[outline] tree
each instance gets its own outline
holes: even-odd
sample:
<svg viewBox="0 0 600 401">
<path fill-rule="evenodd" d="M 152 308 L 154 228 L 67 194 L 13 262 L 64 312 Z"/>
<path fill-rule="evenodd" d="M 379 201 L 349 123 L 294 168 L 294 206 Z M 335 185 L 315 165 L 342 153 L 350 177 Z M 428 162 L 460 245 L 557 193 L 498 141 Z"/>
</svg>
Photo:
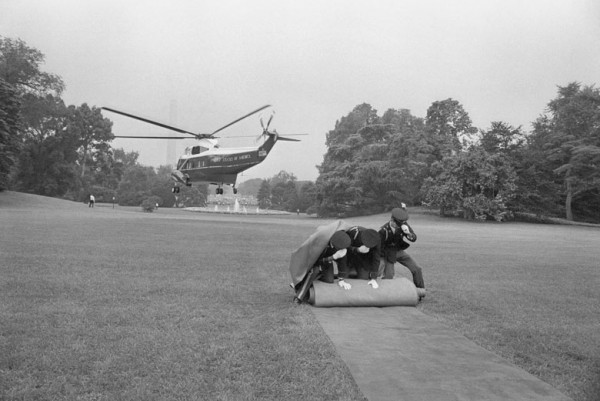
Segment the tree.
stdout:
<svg viewBox="0 0 600 401">
<path fill-rule="evenodd" d="M 151 190 L 152 184 L 156 177 L 156 172 L 152 167 L 136 165 L 127 168 L 119 185 L 117 192 L 117 197 L 119 205 L 128 206 L 140 206 L 144 199 L 145 199 L 152 195 Z"/>
<path fill-rule="evenodd" d="M 301 212 L 314 213 L 315 211 L 312 205 L 315 205 L 317 197 L 317 188 L 314 182 L 310 181 L 302 184 L 298 192 L 298 207 Z"/>
<path fill-rule="evenodd" d="M 386 134 L 385 128 L 379 126 L 380 120 L 376 110 L 368 104 L 364 103 L 357 106 L 346 116 L 337 121 L 334 129 L 327 134 L 326 144 L 328 148 L 322 164 L 318 166 L 319 174 L 316 183 L 318 191 L 316 198 L 318 203 L 318 214 L 323 216 L 350 213 L 357 208 L 363 199 L 363 190 L 356 182 L 355 173 L 361 162 L 356 157 L 357 152 L 364 150 L 363 159 L 373 159 L 382 150 L 375 147 L 366 149 L 370 144 L 383 146 L 384 138 Z M 375 198 L 369 194 L 369 199 Z"/>
<path fill-rule="evenodd" d="M 509 155 L 524 145 L 525 137 L 521 129 L 521 127 L 515 128 L 504 122 L 497 121 L 491 123 L 491 128 L 486 131 L 481 129 L 481 145 L 485 151 L 492 154 L 499 153 L 503 153 Z"/>
<path fill-rule="evenodd" d="M 22 150 L 19 155 L 17 164 L 16 181 L 17 188 L 24 191 L 49 196 L 62 196 L 77 185 L 77 181 L 74 168 L 77 157 L 78 138 L 66 129 L 67 125 L 67 110 L 62 99 L 49 95 L 41 97 L 26 93 L 23 119 L 25 127 L 25 137 Z"/>
<path fill-rule="evenodd" d="M 541 148 L 533 141 L 531 136 L 526 136 L 520 127 L 515 128 L 507 123 L 495 121 L 488 130 L 480 130 L 481 137 L 480 142 L 483 149 L 490 154 L 501 154 L 505 156 L 515 169 L 517 177 L 515 183 L 517 187 L 514 198 L 506 204 L 514 212 L 533 212 L 539 214 L 553 214 L 557 207 L 553 200 L 557 191 L 556 185 L 552 178 L 552 171 L 543 167 L 545 157 Z"/>
<path fill-rule="evenodd" d="M 421 203 L 420 189 L 425 179 L 429 174 L 429 167 L 435 160 L 433 153 L 433 146 L 429 144 L 425 130 L 424 120 L 412 115 L 409 110 L 403 109 L 397 110 L 389 109 L 382 118 L 383 122 L 392 124 L 394 128 L 387 147 L 387 171 L 395 187 L 388 192 L 389 206 L 402 202 L 410 204 L 417 204 Z"/>
<path fill-rule="evenodd" d="M 558 96 L 548 103 L 549 114 L 539 117 L 536 122 L 532 136 L 537 143 L 542 143 L 544 154 L 548 163 L 561 183 L 565 214 L 568 220 L 573 220 L 573 203 L 583 196 L 600 191 L 600 91 L 592 86 L 581 87 L 579 83 L 573 82 L 564 87 L 559 87 Z"/>
<path fill-rule="evenodd" d="M 134 151 L 128 152 L 121 148 L 113 149 L 113 162 L 112 171 L 115 175 L 118 181 L 120 181 L 124 172 L 127 168 L 132 167 L 138 165 L 139 152 Z"/>
<path fill-rule="evenodd" d="M 426 205 L 439 207 L 441 216 L 448 212 L 463 212 L 466 219 L 482 219 L 493 218 L 499 221 L 511 216 L 511 212 L 506 203 L 514 198 L 516 189 L 516 174 L 508 158 L 501 154 L 489 154 L 481 146 L 474 146 L 453 156 L 447 156 L 440 162 L 436 162 L 432 167 L 435 174 L 432 178 L 427 178 L 423 188 Z"/>
<path fill-rule="evenodd" d="M 206 206 L 206 202 L 208 194 L 208 183 L 203 185 L 195 185 L 190 187 L 184 186 L 181 187 L 177 199 L 177 204 L 173 205 L 176 207 L 199 207 Z M 170 205 L 165 203 L 165 206 L 169 207 Z"/>
<path fill-rule="evenodd" d="M 91 108 L 85 103 L 78 107 L 71 105 L 69 108 L 69 121 L 67 129 L 79 138 L 78 159 L 80 170 L 80 176 L 82 180 L 86 174 L 86 166 L 92 170 L 102 168 L 102 162 L 106 162 L 106 156 L 109 152 L 110 147 L 108 143 L 114 138 L 112 131 L 112 122 L 108 119 L 103 117 L 100 108 L 94 107 Z"/>
<path fill-rule="evenodd" d="M 379 123 L 379 118 L 377 114 L 377 110 L 373 109 L 371 105 L 364 103 L 357 106 L 346 116 L 337 121 L 334 129 L 327 134 L 326 145 L 330 148 L 345 141 L 349 136 L 354 134 L 361 128 L 370 125 Z"/>
<path fill-rule="evenodd" d="M 283 184 L 287 184 L 289 182 L 296 182 L 297 179 L 293 173 L 289 173 L 284 170 L 282 170 L 279 172 L 270 179 L 269 182 L 272 188 L 278 184 L 283 183 Z"/>
<path fill-rule="evenodd" d="M 45 62 L 45 57 L 39 50 L 29 47 L 25 42 L 20 39 L 11 39 L 0 36 L 0 78 L 14 87 L 21 97 L 27 93 L 42 97 L 49 95 L 60 96 L 64 88 L 64 84 L 61 78 L 57 75 L 41 71 L 40 66 Z"/>
<path fill-rule="evenodd" d="M 14 160 L 20 148 L 19 133 L 21 121 L 20 112 L 20 102 L 13 87 L 0 78 L 0 192 L 8 187 L 8 176 L 14 163 Z"/>
<path fill-rule="evenodd" d="M 328 141 L 329 148 L 319 169 L 320 174 L 317 180 L 319 209 L 319 215 L 345 215 L 381 212 L 404 202 L 412 203 L 418 199 L 420 186 L 427 173 L 427 169 L 433 158 L 431 154 L 431 148 L 425 135 L 423 120 L 412 116 L 407 109 L 387 110 L 381 118 L 377 116 L 376 111 L 366 104 L 362 104 L 336 124 L 336 129 L 329 133 L 328 138 L 336 140 Z"/>
<path fill-rule="evenodd" d="M 258 203 L 259 207 L 263 209 L 267 209 L 271 207 L 271 189 L 270 184 L 268 180 L 263 180 L 258 191 L 257 198 Z"/>
<path fill-rule="evenodd" d="M 254 178 L 243 182 L 237 185 L 238 193 L 245 196 L 257 196 L 260 187 L 264 179 L 258 178 Z"/>
<path fill-rule="evenodd" d="M 512 154 L 517 176 L 516 184 L 518 189 L 516 193 L 515 198 L 511 203 L 516 211 L 534 213 L 538 215 L 548 215 L 559 216 L 563 214 L 562 202 L 560 198 L 561 194 L 561 186 L 556 178 L 552 168 L 549 164 L 546 157 L 544 147 L 545 140 L 535 136 L 531 135 L 526 137 L 524 146 Z M 534 127 L 539 124 L 534 123 Z"/>
<path fill-rule="evenodd" d="M 104 153 L 98 153 L 96 156 L 96 168 L 89 174 L 85 177 L 80 187 L 74 189 L 72 193 L 65 194 L 66 198 L 80 201 L 86 199 L 93 192 L 98 202 L 111 202 L 112 198 L 117 196 L 117 191 L 125 171 L 130 167 L 139 165 L 137 161 L 139 153 L 134 151 L 130 152 L 125 152 L 122 148 L 110 149 Z M 78 179 L 80 178 L 81 170 L 80 166 L 74 166 Z"/>
<path fill-rule="evenodd" d="M 61 196 L 76 183 L 72 176 L 72 162 L 74 138 L 64 131 L 65 125 L 65 107 L 60 97 L 65 85 L 61 78 L 56 75 L 41 71 L 40 67 L 44 60 L 44 56 L 39 50 L 29 47 L 23 40 L 0 37 L 0 78 L 14 89 L 16 98 L 20 101 L 20 111 L 22 127 L 19 140 L 23 145 L 15 167 L 16 186 L 25 191 L 54 196 Z"/>
<path fill-rule="evenodd" d="M 171 176 L 173 169 L 171 165 L 164 165 L 157 168 L 155 179 L 150 180 L 150 193 L 154 196 L 158 197 L 162 200 L 158 203 L 162 207 L 196 207 L 205 206 L 208 194 L 208 184 L 195 184 L 191 187 L 185 186 L 180 187 L 180 191 L 177 195 L 173 193 L 173 182 Z"/>
<path fill-rule="evenodd" d="M 472 124 L 470 117 L 461 104 L 457 101 L 450 98 L 449 99 L 434 102 L 428 109 L 425 123 L 428 136 L 430 143 L 433 147 L 434 153 L 436 160 L 441 160 L 443 157 L 454 154 L 462 149 L 466 143 L 477 130 Z"/>
<path fill-rule="evenodd" d="M 270 206 L 279 210 L 287 210 L 289 211 L 296 210 L 298 201 L 298 197 L 296 189 L 296 176 L 283 170 L 276 174 L 269 180 L 270 194 Z"/>
</svg>

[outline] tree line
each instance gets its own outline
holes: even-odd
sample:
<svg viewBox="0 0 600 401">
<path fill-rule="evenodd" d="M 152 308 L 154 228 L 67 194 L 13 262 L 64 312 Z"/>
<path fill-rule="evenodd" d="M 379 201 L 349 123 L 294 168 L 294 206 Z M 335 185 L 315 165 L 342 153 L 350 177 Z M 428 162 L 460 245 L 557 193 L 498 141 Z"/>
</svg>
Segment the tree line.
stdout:
<svg viewBox="0 0 600 401">
<path fill-rule="evenodd" d="M 145 199 L 165 207 L 182 204 L 192 207 L 205 204 L 207 187 L 184 188 L 177 198 L 171 193 L 170 178 L 170 165 L 156 169 L 138 164 L 138 152 L 126 152 L 122 149 L 113 149 L 109 143 L 114 139 L 112 132 L 112 122 L 102 116 L 100 108 L 85 103 L 78 106 L 65 104 L 61 96 L 65 88 L 64 81 L 57 75 L 40 70 L 45 58 L 39 50 L 29 47 L 23 40 L 0 37 L 0 190 L 9 188 L 24 192 L 79 201 L 86 201 L 92 193 L 98 202 L 116 202 L 121 205 L 140 205 Z"/>
<path fill-rule="evenodd" d="M 320 216 L 345 216 L 383 212 L 403 202 L 412 205 L 424 205 L 438 209 L 441 215 L 459 215 L 465 218 L 504 220 L 527 214 L 600 222 L 600 91 L 593 86 L 573 82 L 558 88 L 556 97 L 548 102 L 545 112 L 533 121 L 531 133 L 502 121 L 493 121 L 487 129 L 474 127 L 468 113 L 459 102 L 451 98 L 433 102 L 423 118 L 412 115 L 408 109 L 389 109 L 381 115 L 369 104 L 359 104 L 347 115 L 340 118 L 326 135 L 326 151 L 315 182 L 299 182 L 294 175 L 284 171 L 260 182 L 256 194 L 260 207 L 314 213 Z M 208 186 L 185 187 L 177 199 L 169 188 L 171 165 L 155 168 L 139 165 L 137 153 L 112 148 L 112 121 L 103 117 L 99 108 L 87 105 L 66 105 L 60 97 L 66 86 L 59 76 L 41 70 L 45 55 L 24 42 L 0 36 L 0 188 L 83 201 L 92 193 L 102 202 L 115 201 L 122 205 L 139 205 L 145 200 L 164 206 L 200 206 L 206 202 Z"/>
<path fill-rule="evenodd" d="M 574 82 L 558 88 L 556 97 L 548 102 L 546 112 L 533 121 L 531 133 L 502 121 L 494 121 L 485 129 L 476 128 L 462 105 L 452 98 L 433 102 L 424 118 L 416 117 L 407 109 L 389 109 L 380 116 L 370 104 L 359 104 L 348 114 L 336 122 L 335 128 L 327 133 L 326 142 L 327 149 L 315 183 L 309 182 L 298 185 L 294 176 L 284 171 L 269 179 L 263 180 L 258 191 L 259 206 L 313 213 L 323 217 L 337 217 L 368 214 L 388 211 L 402 202 L 412 205 L 423 205 L 437 209 L 441 215 L 461 216 L 473 220 L 509 220 L 515 218 L 563 217 L 569 220 L 600 222 L 600 91 L 592 85 L 585 86 Z"/>
<path fill-rule="evenodd" d="M 323 216 L 363 214 L 386 211 L 402 202 L 414 205 L 425 205 L 439 209 L 441 215 L 460 215 L 468 219 L 485 219 L 504 220 L 514 218 L 515 214 L 530 214 L 600 222 L 600 91 L 592 85 L 586 86 L 573 82 L 558 88 L 557 96 L 548 102 L 546 112 L 534 120 L 531 133 L 502 121 L 492 122 L 489 128 L 481 129 L 474 127 L 468 114 L 457 100 L 451 99 L 433 102 L 424 118 L 415 117 L 406 109 L 389 109 L 381 116 L 368 104 L 358 105 L 346 116 L 337 121 L 334 129 L 327 134 L 327 150 L 316 183 L 315 210 Z"/>
</svg>

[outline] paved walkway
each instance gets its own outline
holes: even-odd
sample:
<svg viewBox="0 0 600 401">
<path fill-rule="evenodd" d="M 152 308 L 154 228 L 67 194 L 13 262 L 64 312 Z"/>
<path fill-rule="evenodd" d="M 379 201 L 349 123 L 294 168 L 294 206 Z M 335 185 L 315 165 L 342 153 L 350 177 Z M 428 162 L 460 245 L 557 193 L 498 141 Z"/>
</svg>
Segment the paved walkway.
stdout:
<svg viewBox="0 0 600 401">
<path fill-rule="evenodd" d="M 392 307 L 380 308 L 365 307 L 361 308 L 313 308 L 315 316 L 336 347 L 364 395 L 371 401 L 444 401 L 448 400 L 499 401 L 515 400 L 548 401 L 566 401 L 571 400 L 546 383 L 444 326 L 435 319 L 426 315 L 412 307 Z"/>
</svg>

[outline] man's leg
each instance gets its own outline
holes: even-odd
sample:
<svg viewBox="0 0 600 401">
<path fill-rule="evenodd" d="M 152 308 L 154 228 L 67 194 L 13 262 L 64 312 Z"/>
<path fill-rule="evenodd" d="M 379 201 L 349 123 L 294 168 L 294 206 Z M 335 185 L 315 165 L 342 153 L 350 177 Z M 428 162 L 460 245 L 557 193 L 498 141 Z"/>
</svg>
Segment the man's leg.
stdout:
<svg viewBox="0 0 600 401">
<path fill-rule="evenodd" d="M 296 293 L 295 302 L 304 302 L 310 288 L 314 281 L 318 279 L 325 282 L 330 283 L 334 283 L 334 269 L 332 263 L 327 263 L 324 265 L 316 265 L 312 267 L 306 275 L 304 281 L 300 286 L 300 290 Z"/>
<path fill-rule="evenodd" d="M 397 254 L 396 249 L 386 249 L 383 256 L 382 260 L 384 264 L 383 277 L 385 279 L 393 279 L 395 274 L 395 270 L 394 265 L 396 261 Z"/>
<path fill-rule="evenodd" d="M 369 280 L 370 278 L 369 271 L 366 270 L 363 266 L 359 265 L 357 267 L 356 265 L 357 279 L 365 280 Z"/>
<path fill-rule="evenodd" d="M 321 281 L 328 283 L 334 283 L 334 272 L 333 263 L 328 263 L 321 267 L 321 272 L 322 274 L 317 278 Z"/>
<path fill-rule="evenodd" d="M 322 272 L 320 266 L 316 265 L 311 268 L 307 273 L 303 281 L 300 285 L 299 289 L 296 293 L 294 300 L 294 302 L 300 303 L 304 302 L 310 288 L 312 284 L 319 276 Z"/>
<path fill-rule="evenodd" d="M 414 260 L 404 251 L 398 251 L 396 257 L 396 261 L 403 265 L 409 269 L 413 276 L 413 282 L 417 288 L 425 288 L 424 283 L 423 277 L 422 270 Z"/>
</svg>

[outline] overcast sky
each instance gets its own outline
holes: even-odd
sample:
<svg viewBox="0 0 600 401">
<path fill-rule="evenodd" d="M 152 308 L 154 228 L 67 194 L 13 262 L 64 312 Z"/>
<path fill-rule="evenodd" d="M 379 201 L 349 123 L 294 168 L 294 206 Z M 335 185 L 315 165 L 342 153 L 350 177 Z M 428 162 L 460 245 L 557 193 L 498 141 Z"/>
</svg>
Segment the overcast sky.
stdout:
<svg viewBox="0 0 600 401">
<path fill-rule="evenodd" d="M 245 172 L 237 181 L 270 177 L 283 169 L 303 180 L 315 180 L 325 152 L 325 134 L 335 127 L 335 122 L 360 103 L 370 103 L 381 115 L 388 109 L 410 109 L 414 116 L 424 117 L 432 102 L 449 98 L 459 100 L 477 128 L 488 129 L 492 121 L 503 121 L 527 131 L 557 92 L 557 88 L 575 80 L 585 85 L 600 84 L 600 1 L 594 0 L 403 1 L 399 0 L 227 0 L 211 1 L 189 0 L 153 1 L 101 0 L 0 0 L 0 35 L 23 40 L 46 55 L 46 63 L 41 69 L 61 76 L 67 85 L 63 97 L 68 104 L 112 107 L 197 132 L 209 132 L 267 103 L 276 113 L 272 125 L 280 134 L 310 134 L 297 143 L 279 142 L 265 162 Z M 115 140 L 112 146 L 140 152 L 140 163 L 153 166 L 176 163 L 167 159 L 166 141 Z M 113 131 L 116 135 L 166 135 L 169 131 L 110 113 L 104 114 L 114 122 Z M 259 114 L 225 131 L 229 135 L 259 135 Z M 221 147 L 254 145 L 254 139 L 221 139 Z M 178 142 L 177 153 L 194 143 L 193 139 Z"/>
</svg>

